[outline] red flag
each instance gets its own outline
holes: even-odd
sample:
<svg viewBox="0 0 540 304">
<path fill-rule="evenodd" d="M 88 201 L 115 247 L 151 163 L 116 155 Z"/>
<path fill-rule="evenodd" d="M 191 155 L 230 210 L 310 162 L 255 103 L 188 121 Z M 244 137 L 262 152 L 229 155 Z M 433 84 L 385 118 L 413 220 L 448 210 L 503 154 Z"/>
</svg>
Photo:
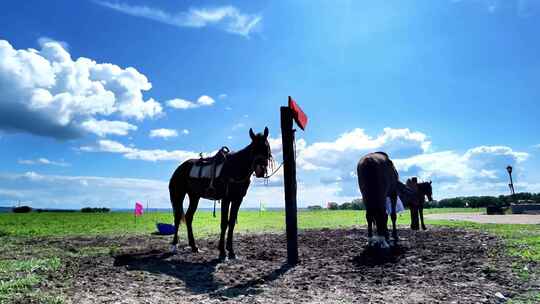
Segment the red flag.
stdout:
<svg viewBox="0 0 540 304">
<path fill-rule="evenodd" d="M 292 98 L 293 97 L 289 96 L 288 99 L 289 108 L 291 109 L 293 113 L 293 117 L 297 125 L 303 130 L 305 130 L 305 128 L 308 122 L 308 118 L 307 116 L 299 106 Z"/>
<path fill-rule="evenodd" d="M 135 211 L 134 209 L 135 216 L 142 216 L 143 214 L 143 206 L 140 202 L 136 202 L 135 207 Z"/>
</svg>

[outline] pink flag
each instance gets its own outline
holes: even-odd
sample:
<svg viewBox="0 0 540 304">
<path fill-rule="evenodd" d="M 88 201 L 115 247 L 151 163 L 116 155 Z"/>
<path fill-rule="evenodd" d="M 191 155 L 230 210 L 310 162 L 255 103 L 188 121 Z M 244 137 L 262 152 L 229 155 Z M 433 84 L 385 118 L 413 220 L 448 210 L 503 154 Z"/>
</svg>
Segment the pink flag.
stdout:
<svg viewBox="0 0 540 304">
<path fill-rule="evenodd" d="M 143 214 L 143 206 L 140 202 L 136 202 L 135 207 L 135 216 L 142 216 Z"/>
</svg>

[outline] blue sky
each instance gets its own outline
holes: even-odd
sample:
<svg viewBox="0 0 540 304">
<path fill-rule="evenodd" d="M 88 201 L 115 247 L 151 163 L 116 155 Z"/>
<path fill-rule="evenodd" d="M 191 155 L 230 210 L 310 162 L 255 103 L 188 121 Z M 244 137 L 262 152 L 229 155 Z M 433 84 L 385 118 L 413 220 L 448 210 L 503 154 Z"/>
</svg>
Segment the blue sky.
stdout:
<svg viewBox="0 0 540 304">
<path fill-rule="evenodd" d="M 236 150 L 248 144 L 250 126 L 259 132 L 268 125 L 274 152 L 280 159 L 279 106 L 286 103 L 288 94 L 296 99 L 311 119 L 306 132 L 298 132 L 298 159 L 299 201 L 301 205 L 346 201 L 359 196 L 354 174 L 356 162 L 365 153 L 382 149 L 390 153 L 403 178 L 414 175 L 433 180 L 435 198 L 465 195 L 496 195 L 509 192 L 504 168 L 509 164 L 515 167 L 516 191 L 540 191 L 539 130 L 538 116 L 540 67 L 538 29 L 540 25 L 540 3 L 533 0 L 459 0 L 379 2 L 373 1 L 120 1 L 3 1 L 0 5 L 0 151 L 0 205 L 10 205 L 19 200 L 37 207 L 75 208 L 93 206 L 130 207 L 135 200 L 149 200 L 154 207 L 168 207 L 167 180 L 180 162 L 201 152 L 210 153 L 225 144 Z M 256 180 L 245 199 L 244 206 L 257 206 L 261 201 L 278 208 L 283 203 L 280 173 L 266 186 Z"/>
</svg>

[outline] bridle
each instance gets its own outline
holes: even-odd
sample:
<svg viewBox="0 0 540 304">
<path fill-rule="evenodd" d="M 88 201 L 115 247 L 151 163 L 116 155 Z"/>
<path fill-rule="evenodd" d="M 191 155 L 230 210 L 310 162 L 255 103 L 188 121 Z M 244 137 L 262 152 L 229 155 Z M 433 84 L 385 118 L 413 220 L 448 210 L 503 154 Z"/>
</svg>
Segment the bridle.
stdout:
<svg viewBox="0 0 540 304">
<path fill-rule="evenodd" d="M 253 149 L 250 149 L 250 158 L 252 159 L 249 172 L 247 176 L 244 178 L 239 179 L 235 179 L 231 177 L 229 177 L 227 181 L 230 183 L 238 183 L 236 184 L 244 183 L 250 180 L 256 168 L 256 164 L 261 160 L 263 160 L 267 163 L 271 163 L 272 157 L 271 151 L 269 145 L 268 148 L 267 154 L 265 157 L 263 154 L 259 154 L 255 156 L 253 156 L 254 152 Z M 266 166 L 264 174 L 266 175 L 261 178 L 266 178 L 270 177 L 267 174 L 268 166 Z"/>
</svg>

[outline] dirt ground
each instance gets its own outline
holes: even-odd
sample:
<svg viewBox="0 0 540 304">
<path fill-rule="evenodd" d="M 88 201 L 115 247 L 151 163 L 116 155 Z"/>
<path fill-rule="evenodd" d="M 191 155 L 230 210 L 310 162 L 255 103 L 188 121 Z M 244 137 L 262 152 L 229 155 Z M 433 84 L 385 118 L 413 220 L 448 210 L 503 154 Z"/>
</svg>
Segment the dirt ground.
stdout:
<svg viewBox="0 0 540 304">
<path fill-rule="evenodd" d="M 508 224 L 540 224 L 540 214 L 519 214 L 497 215 L 489 215 L 477 213 L 450 213 L 446 214 L 432 214 L 424 216 L 428 219 L 444 220 L 469 221 L 479 223 Z"/>
<path fill-rule="evenodd" d="M 239 259 L 222 262 L 217 260 L 217 239 L 199 240 L 198 245 L 204 252 L 193 254 L 186 248 L 173 255 L 167 253 L 170 237 L 151 236 L 122 238 L 76 238 L 41 241 L 40 245 L 61 247 L 65 250 L 75 252 L 89 246 L 119 245 L 119 250 L 93 257 L 73 258 L 62 271 L 50 276 L 41 289 L 63 289 L 68 303 L 301 303 L 503 303 L 502 297 L 508 298 L 539 287 L 524 285 L 511 271 L 512 258 L 503 253 L 502 244 L 498 238 L 486 233 L 445 228 L 430 227 L 429 231 L 413 232 L 407 229 L 400 230 L 401 242 L 385 259 L 364 250 L 367 239 L 365 229 L 331 230 L 326 229 L 305 231 L 299 235 L 301 265 L 292 268 L 285 265 L 286 245 L 284 235 L 277 234 L 238 235 L 235 242 Z M 66 278 L 70 278 L 71 284 L 65 285 Z"/>
</svg>

